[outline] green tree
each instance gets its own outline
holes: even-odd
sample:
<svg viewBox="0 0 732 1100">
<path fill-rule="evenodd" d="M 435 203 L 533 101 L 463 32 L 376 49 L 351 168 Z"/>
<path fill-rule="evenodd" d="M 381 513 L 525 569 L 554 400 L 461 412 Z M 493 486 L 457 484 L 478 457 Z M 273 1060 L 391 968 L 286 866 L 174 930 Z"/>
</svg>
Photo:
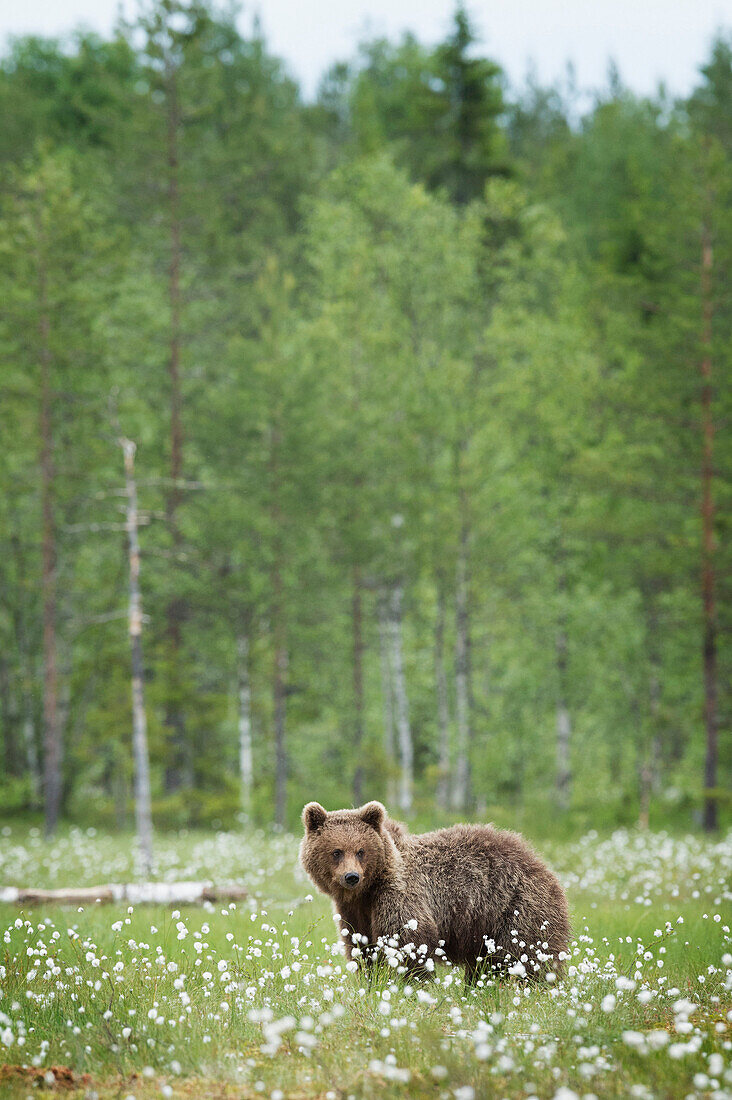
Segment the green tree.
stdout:
<svg viewBox="0 0 732 1100">
<path fill-rule="evenodd" d="M 337 132 L 343 132 L 343 117 L 349 117 L 356 151 L 372 153 L 388 145 L 397 163 L 431 189 L 442 189 L 458 205 L 481 196 L 487 178 L 508 171 L 507 143 L 499 122 L 504 111 L 502 72 L 498 64 L 474 54 L 477 39 L 464 6 L 457 6 L 450 35 L 432 51 L 408 34 L 397 45 L 382 39 L 363 45 L 360 56 L 349 72 L 340 65 L 330 73 L 322 89 L 321 104 L 330 111 Z"/>
<path fill-rule="evenodd" d="M 100 443 L 93 426 L 101 379 L 95 370 L 101 344 L 95 320 L 106 285 L 98 274 L 114 270 L 110 254 L 111 241 L 97 206 L 84 190 L 81 163 L 73 154 L 42 151 L 24 169 L 8 178 L 2 213 L 3 289 L 2 333 L 7 367 L 2 384 L 9 402 L 17 411 L 17 423 L 27 425 L 19 452 L 18 470 L 37 507 L 35 536 L 26 527 L 16 536 L 40 545 L 40 617 L 42 622 L 44 807 L 47 833 L 55 831 L 63 799 L 63 696 L 67 691 L 68 650 L 60 671 L 59 636 L 74 611 L 69 582 L 75 571 L 64 533 L 75 520 L 82 498 L 76 479 L 92 467 Z"/>
</svg>

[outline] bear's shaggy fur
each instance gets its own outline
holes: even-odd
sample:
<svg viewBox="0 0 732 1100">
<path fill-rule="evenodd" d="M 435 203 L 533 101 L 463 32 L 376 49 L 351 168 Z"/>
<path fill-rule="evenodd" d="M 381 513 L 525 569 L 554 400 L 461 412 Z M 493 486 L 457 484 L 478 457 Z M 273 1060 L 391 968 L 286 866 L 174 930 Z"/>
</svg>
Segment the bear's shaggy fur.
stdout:
<svg viewBox="0 0 732 1100">
<path fill-rule="evenodd" d="M 317 801 L 305 805 L 302 816 L 305 832 L 300 848 L 300 862 L 317 887 L 333 899 L 349 957 L 368 958 L 378 948 L 393 956 L 397 942 L 402 949 L 399 962 L 410 970 L 432 969 L 435 955 L 465 966 L 469 978 L 485 967 L 532 977 L 562 971 L 570 930 L 566 896 L 555 876 L 519 835 L 487 825 L 460 825 L 412 837 L 403 825 L 390 819 L 381 802 L 370 802 L 358 809 L 327 812 Z"/>
</svg>

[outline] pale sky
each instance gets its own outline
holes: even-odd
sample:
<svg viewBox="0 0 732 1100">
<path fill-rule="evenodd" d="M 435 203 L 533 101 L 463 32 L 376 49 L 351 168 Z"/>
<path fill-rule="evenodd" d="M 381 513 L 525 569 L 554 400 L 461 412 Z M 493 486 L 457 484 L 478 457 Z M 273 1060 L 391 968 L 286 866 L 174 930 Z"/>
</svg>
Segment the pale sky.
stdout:
<svg viewBox="0 0 732 1100">
<path fill-rule="evenodd" d="M 590 91 L 605 85 L 609 58 L 615 58 L 624 81 L 639 93 L 652 93 L 661 79 L 672 94 L 685 95 L 697 81 L 698 66 L 707 58 L 713 34 L 720 28 L 732 29 L 732 0 L 477 0 L 466 4 L 481 35 L 483 50 L 502 64 L 512 82 L 520 84 L 531 62 L 543 82 L 561 77 L 569 60 L 574 62 L 579 88 Z M 429 44 L 445 36 L 455 0 L 248 0 L 239 18 L 241 29 L 249 29 L 253 12 L 258 12 L 271 50 L 283 59 L 309 95 L 316 89 L 319 77 L 331 62 L 351 56 L 360 37 L 384 34 L 392 38 L 408 28 Z M 10 34 L 35 33 L 59 35 L 81 24 L 106 33 L 113 27 L 119 0 L 0 0 L 0 40 Z M 137 11 L 137 0 L 123 0 L 125 15 Z"/>
</svg>

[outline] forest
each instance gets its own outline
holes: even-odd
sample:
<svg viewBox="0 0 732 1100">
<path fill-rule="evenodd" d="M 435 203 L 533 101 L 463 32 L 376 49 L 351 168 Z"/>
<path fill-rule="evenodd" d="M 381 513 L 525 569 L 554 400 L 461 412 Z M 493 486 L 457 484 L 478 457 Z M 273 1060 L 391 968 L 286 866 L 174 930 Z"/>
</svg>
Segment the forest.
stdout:
<svg viewBox="0 0 732 1100">
<path fill-rule="evenodd" d="M 605 87 L 586 95 L 574 83 L 511 85 L 459 5 L 441 43 L 372 39 L 324 75 L 316 96 L 307 99 L 254 22 L 206 0 L 151 0 L 108 38 L 87 32 L 10 40 L 0 58 L 0 756 L 0 808 L 54 832 L 60 821 L 122 829 L 152 820 L 158 828 L 229 826 L 236 820 L 290 827 L 309 798 L 332 808 L 378 797 L 407 819 L 445 822 L 466 816 L 570 829 L 674 823 L 714 830 L 732 817 L 730 602 L 732 280 L 732 35 L 720 29 L 688 98 L 634 95 L 611 65 Z"/>
</svg>

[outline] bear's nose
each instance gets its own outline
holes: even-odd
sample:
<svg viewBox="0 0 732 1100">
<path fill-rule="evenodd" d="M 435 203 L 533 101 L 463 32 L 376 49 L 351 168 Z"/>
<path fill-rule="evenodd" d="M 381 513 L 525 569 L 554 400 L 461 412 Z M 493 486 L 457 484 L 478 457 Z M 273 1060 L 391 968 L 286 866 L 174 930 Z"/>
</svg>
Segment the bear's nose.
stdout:
<svg viewBox="0 0 732 1100">
<path fill-rule="evenodd" d="M 356 872 L 352 871 L 345 874 L 344 878 L 346 885 L 350 887 L 354 887 L 358 884 L 360 880 L 360 875 Z"/>
</svg>

